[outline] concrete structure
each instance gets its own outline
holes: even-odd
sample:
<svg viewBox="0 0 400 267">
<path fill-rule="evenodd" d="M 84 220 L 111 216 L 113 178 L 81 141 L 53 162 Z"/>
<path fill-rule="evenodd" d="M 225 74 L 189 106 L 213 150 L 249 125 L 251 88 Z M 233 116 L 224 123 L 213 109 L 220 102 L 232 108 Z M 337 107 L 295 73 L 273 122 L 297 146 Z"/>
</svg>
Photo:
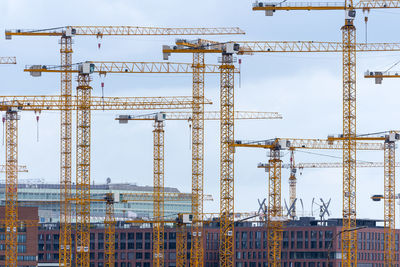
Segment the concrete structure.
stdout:
<svg viewBox="0 0 400 267">
<path fill-rule="evenodd" d="M 153 209 L 152 198 L 145 201 L 134 201 L 124 202 L 127 198 L 123 194 L 136 193 L 153 193 L 153 187 L 149 186 L 139 186 L 134 184 L 123 183 L 119 184 L 107 184 L 91 185 L 91 198 L 98 199 L 103 199 L 106 193 L 113 192 L 116 201 L 114 207 L 116 220 L 121 220 L 138 217 L 152 217 Z M 32 184 L 18 184 L 18 198 L 19 206 L 35 206 L 39 207 L 39 217 L 41 223 L 55 223 L 59 222 L 60 214 L 59 198 L 60 194 L 60 184 L 55 184 L 36 183 Z M 187 194 L 179 201 L 170 202 L 166 201 L 164 210 L 166 217 L 170 215 L 174 216 L 178 213 L 182 212 L 187 213 L 191 211 L 191 194 Z M 105 203 L 101 202 L 91 202 L 91 222 L 103 222 L 105 214 Z M 5 206 L 5 185 L 0 183 L 0 206 Z M 179 193 L 179 189 L 166 187 L 164 192 Z M 73 184 L 72 189 L 73 195 L 75 190 L 75 186 Z M 74 212 L 74 205 L 72 205 L 73 210 Z M 75 216 L 72 215 L 73 221 Z M 132 197 L 128 199 L 136 199 Z"/>
</svg>

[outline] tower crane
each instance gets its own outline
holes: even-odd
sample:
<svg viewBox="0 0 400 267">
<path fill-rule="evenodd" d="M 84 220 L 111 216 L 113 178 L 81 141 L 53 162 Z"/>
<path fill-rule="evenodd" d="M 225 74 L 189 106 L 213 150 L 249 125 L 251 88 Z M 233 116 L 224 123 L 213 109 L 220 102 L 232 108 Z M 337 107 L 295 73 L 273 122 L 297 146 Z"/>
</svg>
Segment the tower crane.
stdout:
<svg viewBox="0 0 400 267">
<path fill-rule="evenodd" d="M 16 64 L 16 57 L 0 57 L 0 64 Z"/>
<path fill-rule="evenodd" d="M 163 247 L 164 243 L 164 233 L 161 221 L 164 216 L 163 208 L 164 204 L 163 196 L 164 180 L 164 120 L 176 120 L 193 121 L 193 113 L 185 112 L 157 112 L 159 113 L 140 115 L 120 115 L 117 119 L 121 123 L 126 123 L 130 120 L 150 120 L 154 121 L 154 191 L 154 216 L 156 222 L 153 227 L 153 266 L 157 266 L 161 263 L 155 261 L 163 260 L 164 251 Z M 194 229 L 192 228 L 193 238 L 197 237 L 202 240 L 202 231 L 203 212 L 201 208 L 201 214 L 198 214 L 199 210 L 197 206 L 199 202 L 203 203 L 204 198 L 202 189 L 200 192 L 193 190 L 192 197 L 192 209 Z M 279 119 L 283 117 L 276 112 L 241 112 L 237 111 L 235 114 L 235 119 Z M 203 111 L 203 115 L 202 120 L 220 120 L 220 113 L 215 111 Z M 185 260 L 180 257 L 187 257 L 181 252 L 177 257 L 177 266 L 181 267 L 185 264 Z M 204 255 L 203 247 L 195 245 L 191 248 L 199 250 L 191 254 Z M 185 242 L 181 235 L 179 242 Z M 193 189 L 199 188 L 203 188 L 203 184 L 198 187 L 193 187 Z M 184 224 L 177 224 L 178 227 L 184 227 Z M 184 247 L 181 243 L 178 247 Z M 183 230 L 179 228 L 178 233 Z"/>
<path fill-rule="evenodd" d="M 61 67 L 67 72 L 61 72 L 61 92 L 60 94 L 63 98 L 65 107 L 61 112 L 61 131 L 60 135 L 61 143 L 60 174 L 60 192 L 64 200 L 70 198 L 71 194 L 71 143 L 72 130 L 71 126 L 72 120 L 72 115 L 68 107 L 71 100 L 72 90 L 72 75 L 67 71 L 71 69 L 73 48 L 72 47 L 74 36 L 95 36 L 98 38 L 105 36 L 136 36 L 147 36 L 200 35 L 220 35 L 243 34 L 245 32 L 237 27 L 203 28 L 171 28 L 149 27 L 123 26 L 67 26 L 47 29 L 27 30 L 20 29 L 14 30 L 5 30 L 5 36 L 6 40 L 11 40 L 13 36 L 23 36 L 30 37 L 37 36 L 60 37 L 60 43 Z M 69 219 L 71 216 L 71 207 L 67 201 L 63 201 L 63 208 L 61 214 L 60 252 L 59 261 L 59 265 L 63 267 L 71 267 L 71 252 L 61 249 L 67 244 L 71 243 L 71 228 Z"/>
<path fill-rule="evenodd" d="M 293 150 L 291 150 L 291 156 L 290 163 L 282 164 L 282 169 L 290 169 L 289 186 L 289 198 L 290 216 L 293 220 L 297 217 L 296 212 L 296 204 L 297 196 L 296 192 L 297 180 L 296 173 L 297 175 L 297 170 L 302 170 L 308 168 L 342 168 L 344 163 L 334 162 L 323 162 L 313 163 L 309 162 L 305 163 L 299 163 L 295 164 L 294 159 Z M 355 164 L 357 168 L 361 167 L 362 168 L 383 168 L 386 164 L 383 162 L 373 162 L 359 161 Z M 270 167 L 269 164 L 263 163 L 259 163 L 256 167 L 265 169 L 267 173 Z M 394 167 L 400 167 L 400 163 L 396 162 Z"/>
<path fill-rule="evenodd" d="M 202 241 L 200 224 L 202 219 L 199 217 L 203 210 L 202 205 L 203 179 L 198 178 L 203 176 L 203 147 L 204 143 L 203 138 L 204 134 L 203 132 L 204 92 L 204 74 L 214 74 L 219 73 L 219 66 L 201 63 L 201 75 L 199 72 L 197 64 L 181 63 L 149 62 L 124 62 L 102 61 L 89 61 L 84 63 L 73 64 L 69 70 L 65 70 L 60 66 L 35 65 L 27 66 L 24 71 L 30 72 L 32 76 L 39 76 L 44 72 L 67 72 L 80 73 L 84 65 L 88 68 L 90 73 L 99 73 L 101 76 L 109 73 L 145 73 L 149 74 L 154 73 L 167 73 L 171 74 L 176 73 L 192 73 L 194 78 L 193 85 L 193 110 L 191 115 L 193 124 L 192 131 L 192 195 L 193 199 L 192 202 L 194 212 L 193 237 L 192 255 L 197 259 L 202 257 Z M 154 133 L 160 133 L 160 139 L 162 134 L 161 125 L 159 124 L 159 129 Z M 156 261 L 154 266 L 164 266 L 160 261 Z M 232 71 L 239 72 L 236 68 Z M 163 244 L 163 242 L 157 242 L 157 244 Z M 159 255 L 163 253 L 157 253 L 154 255 Z"/>
<path fill-rule="evenodd" d="M 275 10 L 345 10 L 345 22 L 342 28 L 342 37 L 343 51 L 342 55 L 343 61 L 343 134 L 344 138 L 343 161 L 343 224 L 344 230 L 348 230 L 356 227 L 356 138 L 356 56 L 357 52 L 356 43 L 356 28 L 354 24 L 354 20 L 356 16 L 356 9 L 360 9 L 364 10 L 387 8 L 400 8 L 399 1 L 387 0 L 379 0 L 375 1 L 361 0 L 357 2 L 352 0 L 346 0 L 341 3 L 324 2 L 312 3 L 294 3 L 283 1 L 281 3 L 263 2 L 256 1 L 253 6 L 254 11 L 263 10 L 267 16 L 272 16 Z M 357 266 L 357 231 L 344 231 L 341 241 L 342 255 L 342 266 L 345 267 Z M 394 264 L 393 252 L 387 252 L 385 255 L 385 262 L 389 267 Z"/>
<path fill-rule="evenodd" d="M 16 233 L 17 225 L 17 199 L 17 175 L 18 153 L 17 147 L 18 141 L 17 128 L 18 130 L 19 111 L 63 110 L 65 106 L 62 97 L 58 96 L 0 96 L 0 111 L 6 111 L 5 131 L 6 133 L 6 226 L 6 262 L 7 266 L 17 266 L 17 237 Z M 120 98 L 116 97 L 92 97 L 85 94 L 84 101 L 75 98 L 70 101 L 68 107 L 69 110 L 76 110 L 81 116 L 85 115 L 85 120 L 92 110 L 144 110 L 167 109 L 191 109 L 193 102 L 191 97 L 124 97 Z M 80 133 L 83 137 L 79 140 L 83 146 L 79 151 L 84 150 L 85 154 L 79 154 L 79 159 L 78 164 L 81 169 L 81 175 L 86 178 L 81 182 L 91 182 L 87 178 L 88 173 L 87 152 L 90 136 L 87 131 L 88 121 L 86 120 L 80 125 Z M 87 208 L 89 207 L 90 195 L 88 195 L 87 187 L 81 184 L 76 186 L 83 191 L 85 198 L 81 198 L 84 209 L 81 210 L 86 215 L 90 212 Z M 88 89 L 81 81 L 80 93 Z M 63 249 L 71 249 L 71 243 L 67 243 Z M 89 248 L 89 243 L 79 246 Z M 83 249 L 82 254 L 88 253 L 88 249 Z M 86 219 L 83 225 L 89 227 Z M 84 239 L 85 242 L 89 242 L 89 237 Z M 83 196 L 79 194 L 78 198 Z"/>
<path fill-rule="evenodd" d="M 166 61 L 172 53 L 184 53 L 193 54 L 194 60 L 198 54 L 212 53 L 217 54 L 222 54 L 221 61 L 221 77 L 220 81 L 221 91 L 221 118 L 225 118 L 221 122 L 221 156 L 220 161 L 221 168 L 220 182 L 221 184 L 220 207 L 221 216 L 225 220 L 221 220 L 220 231 L 221 242 L 220 249 L 220 263 L 222 267 L 234 267 L 234 238 L 232 234 L 234 230 L 233 220 L 234 208 L 234 173 L 233 169 L 234 159 L 234 151 L 229 149 L 229 144 L 233 143 L 234 137 L 234 104 L 234 93 L 233 68 L 234 54 L 243 55 L 251 55 L 257 53 L 291 53 L 338 52 L 348 51 L 348 46 L 341 42 L 288 41 L 233 41 L 221 43 L 200 39 L 190 41 L 183 39 L 178 39 L 174 46 L 163 46 L 163 56 Z M 400 51 L 400 43 L 357 43 L 353 45 L 355 50 L 359 52 L 388 51 Z"/>
<path fill-rule="evenodd" d="M 269 171 L 268 207 L 268 258 L 269 266 L 279 266 L 281 261 L 282 237 L 282 230 L 283 222 L 287 219 L 282 215 L 281 196 L 281 170 L 282 166 L 281 155 L 281 150 L 306 149 L 342 149 L 345 145 L 343 140 L 317 139 L 299 139 L 275 138 L 275 139 L 256 141 L 244 141 L 238 140 L 231 146 L 236 147 L 263 148 L 270 150 L 270 158 L 268 164 L 270 166 Z M 357 142 L 356 145 L 358 150 L 384 150 L 384 145 L 380 143 L 373 143 Z"/>
</svg>

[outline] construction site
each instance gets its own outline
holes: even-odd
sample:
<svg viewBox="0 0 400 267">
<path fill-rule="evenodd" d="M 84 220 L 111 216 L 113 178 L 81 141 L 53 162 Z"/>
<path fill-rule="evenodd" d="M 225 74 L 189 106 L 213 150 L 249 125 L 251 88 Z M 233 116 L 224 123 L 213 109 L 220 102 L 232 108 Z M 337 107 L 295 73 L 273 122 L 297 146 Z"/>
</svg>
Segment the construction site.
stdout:
<svg viewBox="0 0 400 267">
<path fill-rule="evenodd" d="M 126 0 L 70 1 L 66 3 L 48 0 L 4 0 L 0 5 L 0 23 L 5 36 L 0 42 L 0 108 L 3 123 L 0 167 L 0 267 L 400 267 L 400 229 L 395 226 L 400 213 L 400 194 L 396 193 L 397 143 L 400 139 L 397 79 L 400 75 L 400 46 L 397 23 L 400 13 L 400 0 L 280 1 L 207 0 L 200 3 L 180 0 L 143 2 Z"/>
</svg>

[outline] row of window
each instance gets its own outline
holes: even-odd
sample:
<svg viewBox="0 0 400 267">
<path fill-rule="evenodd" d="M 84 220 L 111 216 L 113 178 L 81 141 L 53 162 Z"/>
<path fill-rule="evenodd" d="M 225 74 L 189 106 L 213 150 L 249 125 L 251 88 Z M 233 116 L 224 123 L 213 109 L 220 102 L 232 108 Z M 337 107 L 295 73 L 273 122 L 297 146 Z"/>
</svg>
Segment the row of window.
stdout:
<svg viewBox="0 0 400 267">
<path fill-rule="evenodd" d="M 26 243 L 26 234 L 18 234 L 18 235 L 17 239 L 18 243 Z M 0 240 L 5 240 L 6 238 L 6 234 L 0 234 Z"/>
<path fill-rule="evenodd" d="M 19 255 L 17 257 L 18 262 L 19 261 L 36 261 L 36 256 L 32 256 L 26 255 L 27 256 Z M 0 255 L 0 261 L 5 261 L 5 255 Z"/>
<path fill-rule="evenodd" d="M 18 253 L 26 253 L 26 245 L 17 245 L 17 249 Z M 6 247 L 6 245 L 4 244 L 0 244 L 0 251 L 5 251 Z"/>
<path fill-rule="evenodd" d="M 115 240 L 118 241 L 118 240 L 123 241 L 127 240 L 130 241 L 135 240 L 139 241 L 140 240 L 151 241 L 152 239 L 152 233 L 148 232 L 137 232 L 135 233 L 115 233 Z M 53 241 L 58 242 L 60 238 L 58 234 L 39 234 L 38 236 L 38 240 L 41 241 Z M 97 236 L 97 242 L 104 240 L 105 240 L 105 234 L 103 233 L 90 233 L 90 240 L 92 241 L 96 241 L 96 234 Z M 174 232 L 170 232 L 168 233 L 164 233 L 164 239 L 167 240 L 176 240 L 176 233 Z M 188 238 L 190 238 L 190 233 L 188 233 Z M 72 239 L 74 239 L 74 235 L 72 235 Z"/>
</svg>

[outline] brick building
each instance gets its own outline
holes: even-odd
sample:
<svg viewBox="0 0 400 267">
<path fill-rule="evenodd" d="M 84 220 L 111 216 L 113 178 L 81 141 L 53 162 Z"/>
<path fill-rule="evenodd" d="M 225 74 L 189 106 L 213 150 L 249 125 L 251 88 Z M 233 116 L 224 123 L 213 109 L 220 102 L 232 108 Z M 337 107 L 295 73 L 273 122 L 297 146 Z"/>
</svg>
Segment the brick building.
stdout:
<svg viewBox="0 0 400 267">
<path fill-rule="evenodd" d="M 18 267 L 35 267 L 38 263 L 37 259 L 38 251 L 38 227 L 33 225 L 33 227 L 31 222 L 38 222 L 38 207 L 18 207 L 18 216 L 20 223 L 20 227 L 18 227 Z M 0 267 L 5 267 L 5 241 L 6 237 L 5 228 L 4 221 L 5 223 L 5 207 L 0 207 L 0 223 L 1 221 L 0 230 Z M 31 225 L 27 227 L 26 225 L 27 223 Z"/>
<path fill-rule="evenodd" d="M 340 266 L 340 241 L 341 219 L 329 219 L 322 224 L 312 218 L 301 218 L 300 220 L 292 221 L 287 224 L 283 234 L 282 267 L 319 267 Z M 116 230 L 116 267 L 150 267 L 152 263 L 152 228 L 146 227 L 119 225 Z M 266 227 L 258 223 L 247 222 L 236 225 L 235 232 L 235 261 L 236 267 L 267 267 L 267 234 Z M 383 228 L 376 225 L 376 220 L 358 220 L 358 226 L 366 226 L 367 228 L 358 231 L 358 261 L 360 267 L 380 267 L 384 265 L 383 254 Z M 38 234 L 38 259 L 39 265 L 57 263 L 58 259 L 59 240 L 58 225 L 44 225 L 40 227 Z M 204 253 L 205 267 L 218 267 L 219 230 L 217 223 L 206 225 L 204 239 L 205 249 Z M 92 225 L 90 250 L 91 267 L 104 267 L 104 228 L 100 225 Z M 165 266 L 174 267 L 176 260 L 176 234 L 175 229 L 166 227 L 165 240 Z M 399 260 L 399 229 L 396 233 L 396 259 Z M 188 248 L 190 248 L 190 237 L 188 233 Z M 331 259 L 328 264 L 328 252 Z"/>
</svg>

